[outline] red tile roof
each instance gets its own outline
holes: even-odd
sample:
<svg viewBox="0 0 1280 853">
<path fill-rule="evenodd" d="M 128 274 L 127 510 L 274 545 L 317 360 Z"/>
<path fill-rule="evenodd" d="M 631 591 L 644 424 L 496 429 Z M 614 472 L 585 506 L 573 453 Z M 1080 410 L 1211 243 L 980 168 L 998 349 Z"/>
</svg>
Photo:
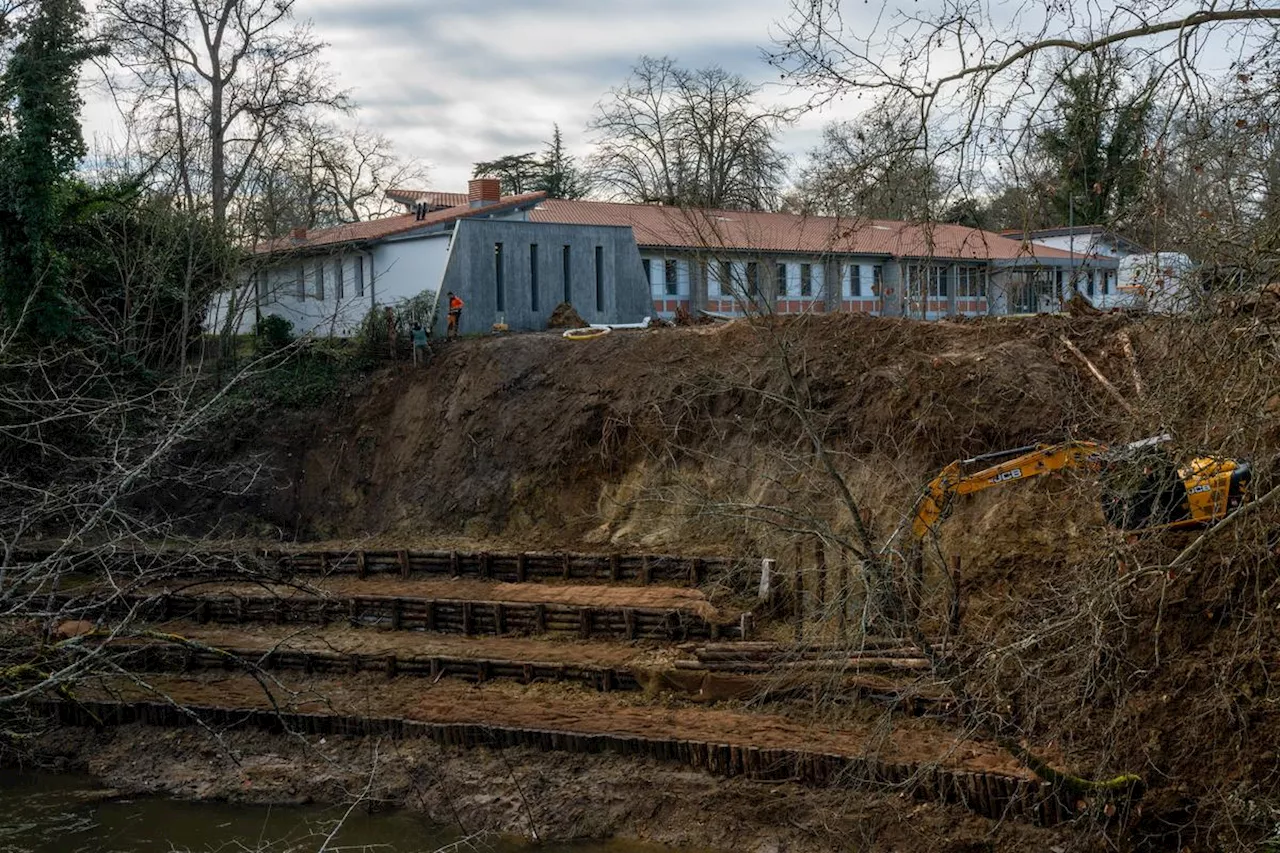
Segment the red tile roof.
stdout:
<svg viewBox="0 0 1280 853">
<path fill-rule="evenodd" d="M 465 201 L 460 205 L 428 213 L 422 220 L 410 213 L 375 220 L 345 224 L 328 228 L 309 230 L 303 238 L 282 237 L 262 242 L 254 246 L 254 254 L 304 251 L 324 246 L 381 239 L 427 227 L 444 224 L 474 215 L 487 215 L 497 212 L 534 204 L 546 197 L 545 191 L 503 197 L 498 203 L 473 208 Z"/>
<path fill-rule="evenodd" d="M 992 232 L 951 224 L 920 224 L 883 220 L 847 219 L 752 211 L 724 211 L 575 200 L 548 200 L 530 212 L 531 221 L 548 223 L 631 226 L 640 246 L 815 254 L 836 253 L 884 255 L 899 257 L 937 257 L 1003 260 L 1026 259 L 1070 259 L 1067 251 L 1012 240 Z"/>
<path fill-rule="evenodd" d="M 439 191 L 392 188 L 384 192 L 384 197 L 392 201 L 410 206 L 418 202 L 425 202 L 436 208 L 454 207 L 468 203 L 468 192 L 443 192 Z"/>
</svg>

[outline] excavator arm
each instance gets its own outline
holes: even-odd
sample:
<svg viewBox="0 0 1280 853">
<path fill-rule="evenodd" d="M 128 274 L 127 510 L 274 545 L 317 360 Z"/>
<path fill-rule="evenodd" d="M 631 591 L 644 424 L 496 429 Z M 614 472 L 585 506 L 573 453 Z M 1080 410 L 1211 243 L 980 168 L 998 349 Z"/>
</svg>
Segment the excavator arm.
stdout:
<svg viewBox="0 0 1280 853">
<path fill-rule="evenodd" d="M 1105 444 L 1087 441 L 1073 441 L 1050 445 L 1034 445 L 953 462 L 944 468 L 927 486 L 924 495 L 918 503 L 912 524 L 912 530 L 916 540 L 923 539 L 946 516 L 955 497 L 1080 465 L 1106 450 Z M 964 473 L 975 464 L 1010 455 L 1014 456 L 971 473 Z"/>
</svg>

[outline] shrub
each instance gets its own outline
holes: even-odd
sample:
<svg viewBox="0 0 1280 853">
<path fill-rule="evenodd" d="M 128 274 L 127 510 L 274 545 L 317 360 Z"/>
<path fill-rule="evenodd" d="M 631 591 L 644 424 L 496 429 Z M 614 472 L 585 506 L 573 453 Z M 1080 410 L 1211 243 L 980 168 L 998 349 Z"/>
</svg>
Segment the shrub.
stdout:
<svg viewBox="0 0 1280 853">
<path fill-rule="evenodd" d="M 260 319 L 256 325 L 255 332 L 261 351 L 270 352 L 282 349 L 294 341 L 293 323 L 273 313 Z"/>
</svg>

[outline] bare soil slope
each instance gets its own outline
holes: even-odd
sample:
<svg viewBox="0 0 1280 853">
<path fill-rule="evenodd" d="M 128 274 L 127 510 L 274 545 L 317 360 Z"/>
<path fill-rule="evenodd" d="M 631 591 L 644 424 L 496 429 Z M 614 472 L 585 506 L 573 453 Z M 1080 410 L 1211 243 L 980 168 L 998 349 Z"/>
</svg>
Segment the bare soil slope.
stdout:
<svg viewBox="0 0 1280 853">
<path fill-rule="evenodd" d="M 1097 429 L 1114 405 L 1058 341 L 1064 333 L 1089 352 L 1098 353 L 1127 322 L 1124 318 L 1030 318 L 958 323 L 926 323 L 837 315 L 779 322 L 621 333 L 582 343 L 544 334 L 468 340 L 445 347 L 422 371 L 403 367 L 380 374 L 363 391 L 309 416 L 274 416 L 243 450 L 266 451 L 279 476 L 264 506 L 247 507 L 272 519 L 286 536 L 342 538 L 376 536 L 516 541 L 554 547 L 587 542 L 725 550 L 743 533 L 740 526 L 707 517 L 698 506 L 712 500 L 765 502 L 784 499 L 798 476 L 794 457 L 808 453 L 802 428 L 783 398 L 801 399 L 821 435 L 850 471 L 870 465 L 861 478 L 889 492 L 956 457 Z"/>
</svg>

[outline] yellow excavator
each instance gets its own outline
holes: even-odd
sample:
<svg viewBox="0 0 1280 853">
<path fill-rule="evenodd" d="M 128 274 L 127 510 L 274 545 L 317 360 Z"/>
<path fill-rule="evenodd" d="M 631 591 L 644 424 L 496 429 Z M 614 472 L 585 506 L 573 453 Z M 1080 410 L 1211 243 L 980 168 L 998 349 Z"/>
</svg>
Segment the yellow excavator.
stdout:
<svg viewBox="0 0 1280 853">
<path fill-rule="evenodd" d="M 916 540 L 922 540 L 947 516 L 956 497 L 1070 468 L 1085 468 L 1098 474 L 1103 490 L 1103 515 L 1109 525 L 1124 531 L 1180 528 L 1209 524 L 1221 519 L 1247 499 L 1252 472 L 1248 462 L 1215 457 L 1200 456 L 1179 467 L 1162 448 L 1172 437 L 1162 435 L 1115 447 L 1092 441 L 1072 441 L 1056 444 L 1032 445 L 951 462 L 930 482 L 917 505 L 911 528 Z"/>
</svg>

